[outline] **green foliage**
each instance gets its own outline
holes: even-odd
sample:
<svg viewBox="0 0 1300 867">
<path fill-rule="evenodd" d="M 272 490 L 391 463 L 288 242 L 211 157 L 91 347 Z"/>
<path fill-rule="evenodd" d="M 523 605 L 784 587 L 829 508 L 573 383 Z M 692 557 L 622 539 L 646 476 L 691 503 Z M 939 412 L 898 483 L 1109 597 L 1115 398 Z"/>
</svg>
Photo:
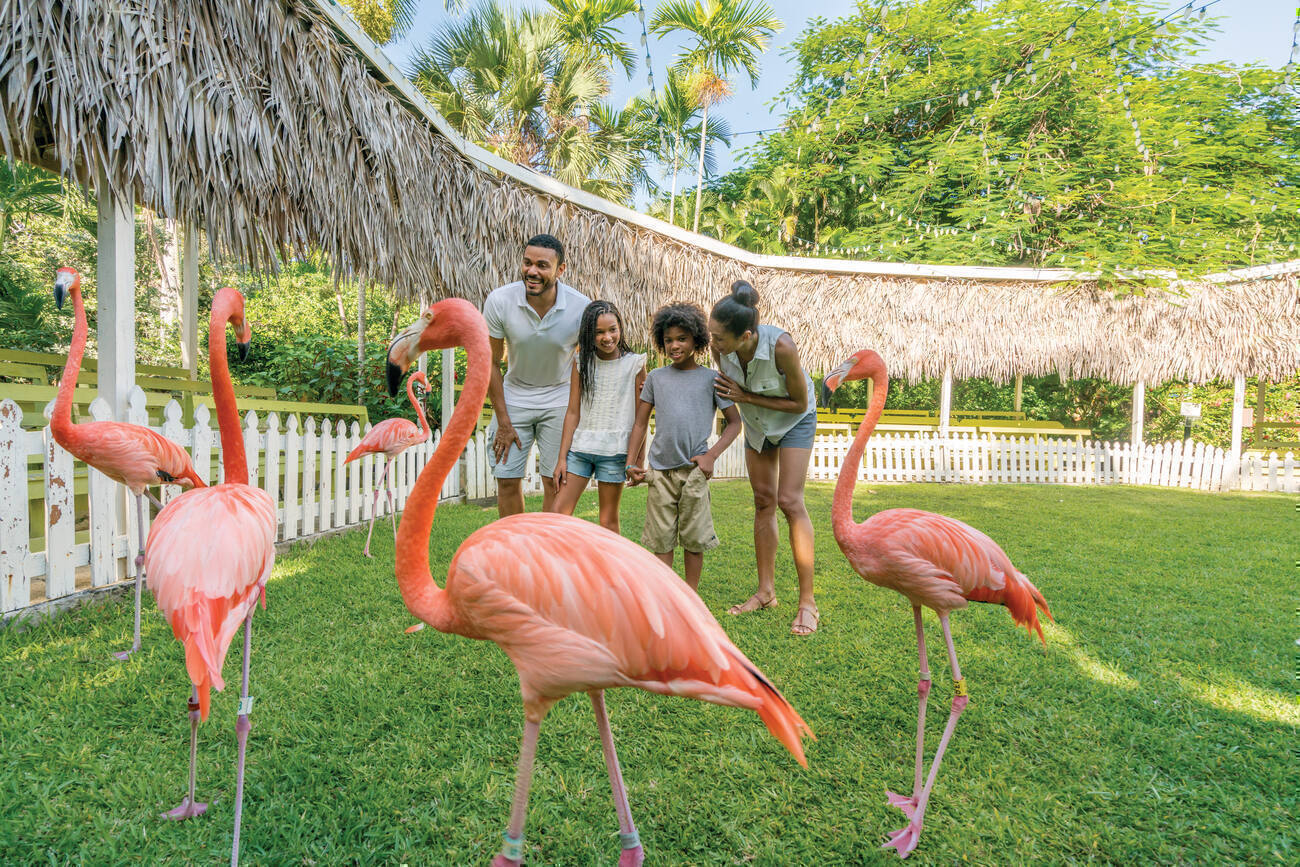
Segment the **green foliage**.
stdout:
<svg viewBox="0 0 1300 867">
<path fill-rule="evenodd" d="M 415 56 L 408 74 L 437 109 L 460 133 L 509 160 L 593 193 L 626 203 L 646 176 L 642 143 L 648 138 L 642 119 L 633 112 L 617 112 L 601 101 L 609 94 L 610 63 L 624 64 L 624 55 L 609 26 L 631 8 L 621 0 L 556 1 L 553 11 L 516 10 L 500 0 L 484 0 L 460 19 L 448 21 Z"/>
<path fill-rule="evenodd" d="M 53 302 L 52 279 L 43 284 L 29 271 L 7 256 L 0 256 L 0 348 L 45 352 L 55 351 L 67 345 L 71 334 L 71 319 L 58 315 Z"/>
<path fill-rule="evenodd" d="M 1300 234 L 1300 161 L 1300 107 L 1295 88 L 1281 88 L 1283 70 L 1195 63 L 1190 55 L 1207 40 L 1210 24 L 1185 16 L 1162 24 L 1149 3 L 1125 0 L 1082 8 L 1066 0 L 921 0 L 907 6 L 861 4 L 856 13 L 836 21 L 816 20 L 791 46 L 799 69 L 783 96 L 788 109 L 779 129 L 749 150 L 750 165 L 725 185 L 738 211 L 759 210 L 749 181 L 785 172 L 794 190 L 797 250 L 814 243 L 820 253 L 953 264 L 1059 265 L 1112 272 L 1137 268 L 1203 272 L 1291 257 Z"/>
<path fill-rule="evenodd" d="M 901 505 L 950 514 L 990 534 L 1043 591 L 1056 617 L 1044 649 L 995 605 L 974 605 L 951 616 L 954 642 L 972 697 L 945 758 L 915 858 L 924 863 L 1293 863 L 1294 738 L 1293 577 L 1278 566 L 1294 553 L 1294 497 L 1126 488 L 878 484 L 858 487 L 856 518 Z M 391 535 L 382 525 L 375 530 L 371 561 L 361 556 L 364 528 L 281 554 L 253 622 L 250 692 L 257 697 L 249 746 L 241 851 L 247 863 L 485 864 L 499 848 L 510 807 L 522 720 L 518 682 L 509 659 L 493 645 L 425 630 L 415 635 L 393 579 Z M 744 481 L 711 486 L 720 547 L 705 556 L 701 596 L 735 642 L 791 701 L 817 734 L 802 771 L 750 712 L 628 689 L 610 690 L 607 700 L 634 817 L 650 860 L 671 865 L 896 864 L 876 847 L 904 821 L 883 796 L 910 786 L 916 733 L 916 648 L 911 613 L 899 594 L 868 585 L 849 568 L 829 531 L 830 484 L 809 485 L 821 630 L 807 639 L 789 635 L 796 577 L 783 540 L 777 563 L 778 608 L 734 619 L 724 611 L 753 592 L 752 493 Z M 109 658 L 131 631 L 130 596 L 63 614 L 29 630 L 0 630 L 0 743 L 0 862 L 22 864 L 67 860 L 88 864 L 216 862 L 230 855 L 240 643 L 235 640 L 198 741 L 198 797 L 211 805 L 203 819 L 178 824 L 157 818 L 185 794 L 189 733 L 183 651 L 146 593 L 142 651 L 125 664 Z M 525 834 L 529 864 L 590 865 L 616 862 L 618 827 L 589 702 L 580 694 L 557 703 L 542 727 Z M 475 506 L 440 507 L 429 546 L 439 581 L 458 544 L 497 515 Z M 938 624 L 925 614 L 934 684 L 926 726 L 929 752 L 939 740 L 951 691 Z M 638 538 L 646 499 L 643 486 L 623 495 L 623 533 Z M 579 517 L 596 518 L 594 491 L 578 504 Z"/>
<path fill-rule="evenodd" d="M 404 34 L 412 25 L 417 4 L 416 0 L 338 0 L 372 40 L 381 45 L 385 44 Z"/>
</svg>

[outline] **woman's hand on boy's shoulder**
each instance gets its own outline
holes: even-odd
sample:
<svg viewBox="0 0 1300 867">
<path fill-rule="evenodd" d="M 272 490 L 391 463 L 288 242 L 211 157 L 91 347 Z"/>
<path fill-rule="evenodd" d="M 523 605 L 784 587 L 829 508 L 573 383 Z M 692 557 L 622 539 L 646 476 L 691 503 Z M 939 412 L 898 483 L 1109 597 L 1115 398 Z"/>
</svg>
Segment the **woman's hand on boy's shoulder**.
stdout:
<svg viewBox="0 0 1300 867">
<path fill-rule="evenodd" d="M 736 382 L 722 373 L 716 373 L 714 386 L 716 394 L 723 399 L 736 403 L 744 402 L 747 392 Z"/>
</svg>

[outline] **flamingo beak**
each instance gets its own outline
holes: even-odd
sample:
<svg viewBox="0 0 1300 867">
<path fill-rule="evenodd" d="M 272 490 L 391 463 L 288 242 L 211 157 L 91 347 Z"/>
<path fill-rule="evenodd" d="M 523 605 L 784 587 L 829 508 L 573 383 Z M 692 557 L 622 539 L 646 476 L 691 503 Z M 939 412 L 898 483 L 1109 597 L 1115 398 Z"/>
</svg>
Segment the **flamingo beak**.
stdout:
<svg viewBox="0 0 1300 867">
<path fill-rule="evenodd" d="M 251 341 L 241 342 L 236 342 L 238 359 L 241 363 L 247 360 L 250 350 L 250 345 Z"/>
<path fill-rule="evenodd" d="M 72 281 L 71 275 L 61 272 L 56 277 L 54 285 L 54 297 L 57 309 L 61 310 L 63 304 L 67 293 Z"/>
<path fill-rule="evenodd" d="M 852 369 L 856 363 L 856 359 L 850 358 L 842 363 L 828 374 L 824 380 L 825 386 L 831 391 L 835 391 Z"/>
<path fill-rule="evenodd" d="M 386 376 L 390 396 L 396 397 L 399 393 L 403 377 L 411 365 L 419 357 L 419 338 L 428 322 L 422 317 L 397 335 L 390 344 L 387 355 Z"/>
</svg>

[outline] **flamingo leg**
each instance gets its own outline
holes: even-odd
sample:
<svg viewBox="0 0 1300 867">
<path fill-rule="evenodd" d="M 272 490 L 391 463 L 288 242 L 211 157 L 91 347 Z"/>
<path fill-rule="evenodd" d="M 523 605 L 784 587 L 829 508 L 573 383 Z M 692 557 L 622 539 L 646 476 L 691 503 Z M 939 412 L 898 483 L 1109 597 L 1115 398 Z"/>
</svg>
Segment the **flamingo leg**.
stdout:
<svg viewBox="0 0 1300 867">
<path fill-rule="evenodd" d="M 895 848 L 903 858 L 916 847 L 922 827 L 924 815 L 945 751 L 954 732 L 959 718 L 969 701 L 965 682 L 961 674 L 951 635 L 947 613 L 941 613 L 940 617 L 955 685 L 955 691 L 950 714 L 930 769 L 924 788 L 920 794 L 915 812 L 907 826 L 895 832 L 883 848 Z"/>
<path fill-rule="evenodd" d="M 606 709 L 602 690 L 595 690 L 589 694 L 596 718 L 620 827 L 620 841 L 623 846 L 618 867 L 639 867 L 644 859 L 644 852 L 631 817 L 630 809 Z"/>
<path fill-rule="evenodd" d="M 144 574 L 145 533 L 144 526 L 145 508 L 143 495 L 136 495 L 137 511 L 137 526 L 139 541 L 139 550 L 135 559 L 134 614 L 133 641 L 132 647 L 128 650 L 114 653 L 113 657 L 124 662 L 141 647 L 141 603 Z"/>
<path fill-rule="evenodd" d="M 914 785 L 911 796 L 904 797 L 887 790 L 887 803 L 902 810 L 910 821 L 917 807 L 917 800 L 922 789 L 923 773 L 923 750 L 924 730 L 927 701 L 931 686 L 931 682 L 922 621 L 922 614 L 920 606 L 913 606 L 920 666 L 920 678 L 918 684 L 918 695 L 919 703 Z"/>
<path fill-rule="evenodd" d="M 249 716 L 252 703 L 248 693 L 251 646 L 251 623 L 254 609 L 250 608 L 244 623 L 244 645 L 240 710 L 237 720 L 236 729 L 238 743 L 236 800 L 231 860 L 232 867 L 237 867 L 238 863 L 244 781 L 245 759 L 247 737 L 251 727 Z"/>
<path fill-rule="evenodd" d="M 188 707 L 191 724 L 191 741 L 188 795 L 179 806 L 170 811 L 161 814 L 163 818 L 181 820 L 201 815 L 206 811 L 207 803 L 195 802 L 197 747 L 197 731 L 200 719 L 200 714 L 197 687 L 193 687 Z"/>
<path fill-rule="evenodd" d="M 511 815 L 502 850 L 492 861 L 492 867 L 517 867 L 522 863 L 523 849 L 523 830 L 526 814 L 527 804 L 540 725 L 540 721 L 526 720 L 517 774 L 517 784 L 512 806 Z"/>
<path fill-rule="evenodd" d="M 396 511 L 395 496 L 390 486 L 387 490 L 387 498 L 389 506 L 390 515 L 392 520 L 394 539 L 394 543 L 396 543 L 397 534 Z"/>
<path fill-rule="evenodd" d="M 146 488 L 144 494 L 154 505 L 160 512 L 164 506 L 164 504 L 150 490 Z"/>
<path fill-rule="evenodd" d="M 385 490 L 387 475 L 393 459 L 387 459 L 378 485 L 376 486 L 372 503 L 372 513 L 366 542 L 363 552 L 366 557 L 372 557 L 368 550 L 373 532 L 373 526 L 377 517 L 377 504 L 381 491 Z"/>
</svg>

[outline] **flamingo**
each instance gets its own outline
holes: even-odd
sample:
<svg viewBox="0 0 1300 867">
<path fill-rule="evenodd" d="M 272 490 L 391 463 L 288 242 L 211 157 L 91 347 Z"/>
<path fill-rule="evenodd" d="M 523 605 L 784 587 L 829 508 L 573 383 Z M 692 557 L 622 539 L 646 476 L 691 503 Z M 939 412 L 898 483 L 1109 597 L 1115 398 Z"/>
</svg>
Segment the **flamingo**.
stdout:
<svg viewBox="0 0 1300 867">
<path fill-rule="evenodd" d="M 201 488 L 206 486 L 195 471 L 189 456 L 182 447 L 147 427 L 119 422 L 101 421 L 73 424 L 71 416 L 72 400 L 86 345 L 88 326 L 80 287 L 81 277 L 76 269 L 64 266 L 56 272 L 54 291 L 56 307 L 61 310 L 66 294 L 71 294 L 75 313 L 73 337 L 59 387 L 50 424 L 55 441 L 75 457 L 129 488 L 136 498 L 139 547 L 136 560 L 133 644 L 130 650 L 114 653 L 115 658 L 125 660 L 141 648 L 141 600 L 145 543 L 144 502 L 148 486 L 165 483 Z"/>
<path fill-rule="evenodd" d="M 852 566 L 866 581 L 901 593 L 912 603 L 920 664 L 918 723 L 914 788 L 909 798 L 887 791 L 887 803 L 903 810 L 909 825 L 893 833 L 883 848 L 895 848 L 904 859 L 917 845 L 926 808 L 943 755 L 969 699 L 966 683 L 961 674 L 949 626 L 949 613 L 974 601 L 1005 605 L 1015 622 L 1038 634 L 1046 647 L 1036 608 L 1052 619 L 1043 595 L 1011 562 L 999 545 L 980 531 L 960 521 L 938 514 L 912 509 L 893 509 L 877 513 L 859 525 L 852 521 L 852 495 L 865 445 L 881 414 L 888 391 L 888 377 L 883 359 L 874 351 L 862 349 L 826 376 L 825 384 L 832 392 L 844 381 L 872 378 L 875 393 L 843 462 L 834 495 L 832 517 L 834 537 Z M 927 699 L 931 686 L 921 614 L 923 604 L 938 614 L 955 683 L 950 715 L 922 789 L 924 723 Z"/>
<path fill-rule="evenodd" d="M 160 511 L 149 537 L 145 555 L 150 589 L 185 649 L 186 670 L 193 686 L 190 699 L 191 743 L 188 797 L 163 817 L 180 820 L 203 814 L 207 805 L 195 801 L 195 773 L 198 723 L 209 715 L 210 688 L 224 689 L 221 671 L 230 642 L 242 621 L 244 634 L 241 698 L 236 726 L 238 744 L 237 783 L 232 866 L 238 859 L 246 744 L 252 700 L 248 695 L 252 613 L 259 599 L 265 608 L 265 586 L 273 566 L 276 511 L 271 496 L 259 488 L 250 486 L 243 439 L 226 357 L 225 331 L 228 321 L 238 330 L 241 357 L 245 355 L 252 333 L 244 317 L 244 298 L 235 288 L 222 288 L 214 298 L 209 335 L 210 367 L 225 470 L 225 483 L 180 495 Z"/>
<path fill-rule="evenodd" d="M 386 480 L 392 463 L 405 450 L 428 439 L 431 434 L 422 401 L 417 399 L 414 389 L 418 382 L 426 394 L 429 390 L 429 383 L 424 372 L 418 371 L 408 379 L 407 395 L 419 418 L 419 427 L 405 418 L 393 418 L 385 420 L 372 428 L 346 458 L 345 463 L 355 460 L 366 454 L 382 452 L 386 458 L 383 472 L 372 503 L 372 517 L 363 553 L 370 558 L 369 547 L 377 514 L 375 510 L 380 492 L 380 485 L 387 493 L 387 499 L 393 522 L 395 542 L 397 536 L 395 507 L 392 491 Z"/>
<path fill-rule="evenodd" d="M 453 298 L 436 303 L 390 344 L 388 376 L 390 392 L 395 394 L 403 372 L 426 350 L 463 345 L 468 352 L 469 370 L 462 393 L 435 454 L 417 479 L 398 531 L 395 576 L 409 612 L 441 632 L 495 642 L 513 662 L 518 673 L 525 718 L 516 789 L 503 849 L 493 860 L 494 867 L 520 865 L 523 855 L 523 827 L 540 723 L 557 700 L 576 692 L 587 692 L 595 715 L 620 827 L 620 867 L 642 864 L 644 853 L 630 811 L 604 701 L 606 688 L 631 687 L 753 710 L 802 766 L 807 766 L 800 739 L 812 732 L 776 688 L 731 642 L 700 599 L 671 570 L 643 548 L 595 524 L 557 513 L 522 513 L 503 518 L 471 534 L 455 552 L 442 589 L 431 578 L 428 546 L 441 485 L 471 435 L 488 388 L 490 357 L 485 321 L 469 302 Z"/>
</svg>

